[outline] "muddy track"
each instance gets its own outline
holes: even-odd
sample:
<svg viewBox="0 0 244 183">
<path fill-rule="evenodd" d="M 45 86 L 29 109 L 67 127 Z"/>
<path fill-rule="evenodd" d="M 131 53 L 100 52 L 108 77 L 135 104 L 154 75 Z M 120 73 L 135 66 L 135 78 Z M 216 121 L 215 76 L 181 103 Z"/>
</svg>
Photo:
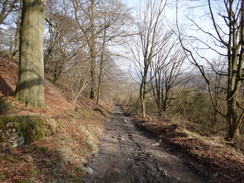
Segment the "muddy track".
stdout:
<svg viewBox="0 0 244 183">
<path fill-rule="evenodd" d="M 106 131 L 103 137 L 100 151 L 86 166 L 92 169 L 94 171 L 83 181 L 89 183 L 173 183 L 177 182 L 184 183 L 186 182 L 191 183 L 195 183 L 208 182 L 208 181 L 186 166 L 182 159 L 174 155 L 169 153 L 167 145 L 161 144 L 158 146 L 156 139 L 149 134 L 140 130 L 131 122 L 129 117 L 125 117 L 120 107 L 116 107 L 114 112 L 107 121 L 106 126 Z"/>
</svg>

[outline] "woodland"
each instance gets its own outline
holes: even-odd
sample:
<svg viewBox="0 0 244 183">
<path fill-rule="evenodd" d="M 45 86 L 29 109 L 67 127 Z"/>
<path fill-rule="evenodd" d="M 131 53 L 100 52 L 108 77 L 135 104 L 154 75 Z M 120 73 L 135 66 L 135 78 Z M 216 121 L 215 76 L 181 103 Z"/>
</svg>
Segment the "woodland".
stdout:
<svg viewBox="0 0 244 183">
<path fill-rule="evenodd" d="M 234 148 L 243 154 L 244 146 L 244 65 L 244 0 L 205 0 L 201 1 L 181 0 L 148 0 L 136 1 L 112 0 L 0 0 L 0 57 L 18 65 L 16 76 L 11 69 L 7 78 L 15 79 L 9 91 L 3 83 L 4 75 L 0 72 L 0 88 L 1 92 L 0 103 L 0 110 L 1 118 L 24 108 L 39 112 L 46 109 L 52 96 L 47 97 L 45 93 L 51 84 L 58 88 L 72 105 L 85 105 L 86 101 L 91 102 L 100 115 L 106 113 L 106 106 L 121 105 L 128 116 L 135 116 L 144 122 L 153 121 L 157 124 L 167 124 L 180 126 L 207 139 L 217 138 L 229 147 Z M 91 113 L 83 111 L 82 116 L 86 118 Z M 56 107 L 70 108 L 57 102 Z"/>
</svg>

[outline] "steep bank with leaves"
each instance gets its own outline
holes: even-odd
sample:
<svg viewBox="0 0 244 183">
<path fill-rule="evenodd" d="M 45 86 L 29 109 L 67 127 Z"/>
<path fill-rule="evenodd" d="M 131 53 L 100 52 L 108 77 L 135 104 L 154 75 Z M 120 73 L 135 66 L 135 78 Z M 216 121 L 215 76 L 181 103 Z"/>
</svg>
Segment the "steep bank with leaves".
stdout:
<svg viewBox="0 0 244 183">
<path fill-rule="evenodd" d="M 216 136 L 211 136 L 201 135 L 204 131 L 203 127 L 199 125 L 194 125 L 190 123 L 185 123 L 182 121 L 172 120 L 174 119 L 169 120 L 163 119 L 165 120 L 142 120 L 139 115 L 133 115 L 132 117 L 135 124 L 140 128 L 150 132 L 154 135 L 159 138 L 159 143 L 154 144 L 155 146 L 159 146 L 162 144 L 168 144 L 170 147 L 172 152 L 183 159 L 186 164 L 190 167 L 204 176 L 208 179 L 216 180 L 216 182 L 225 182 L 238 183 L 243 181 L 244 162 L 243 147 L 243 138 L 241 139 L 241 143 L 238 144 L 238 142 L 232 143 L 225 141 L 220 137 Z"/>
<path fill-rule="evenodd" d="M 14 117 L 33 116 L 35 115 L 44 118 L 54 119 L 57 123 L 57 128 L 58 132 L 53 135 L 43 138 L 30 144 L 26 144 L 22 147 L 10 149 L 1 149 L 0 154 L 0 182 L 46 182 L 50 181 L 55 182 L 80 182 L 82 177 L 85 173 L 83 165 L 93 153 L 97 152 L 99 143 L 99 138 L 103 131 L 103 123 L 105 119 L 105 116 L 109 114 L 108 110 L 108 106 L 104 108 L 96 105 L 90 100 L 84 97 L 75 104 L 69 101 L 69 94 L 64 94 L 65 92 L 57 88 L 50 82 L 46 80 L 45 83 L 45 94 L 46 106 L 41 109 L 27 107 L 14 100 L 12 96 L 14 92 L 17 80 L 17 65 L 11 60 L 0 57 L 0 85 L 1 107 L 1 119 L 6 115 Z"/>
</svg>

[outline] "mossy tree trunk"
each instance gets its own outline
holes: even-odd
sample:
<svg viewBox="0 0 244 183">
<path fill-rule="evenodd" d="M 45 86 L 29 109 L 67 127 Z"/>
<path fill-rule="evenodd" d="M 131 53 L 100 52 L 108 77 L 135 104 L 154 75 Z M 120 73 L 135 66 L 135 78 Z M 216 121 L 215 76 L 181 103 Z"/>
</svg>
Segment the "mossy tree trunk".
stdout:
<svg viewBox="0 0 244 183">
<path fill-rule="evenodd" d="M 19 74 L 19 79 L 17 85 L 15 98 L 27 105 L 35 107 L 40 107 L 44 106 L 44 71 L 43 48 L 44 32 L 45 10 L 45 0 L 23 0 L 23 5 L 21 22 L 20 39 L 20 51 Z"/>
</svg>

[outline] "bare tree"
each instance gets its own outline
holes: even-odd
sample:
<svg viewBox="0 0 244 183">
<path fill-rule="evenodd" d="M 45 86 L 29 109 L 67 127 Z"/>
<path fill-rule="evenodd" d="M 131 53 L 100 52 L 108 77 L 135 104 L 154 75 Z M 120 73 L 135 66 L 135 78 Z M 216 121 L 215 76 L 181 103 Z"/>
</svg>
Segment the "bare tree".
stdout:
<svg viewBox="0 0 244 183">
<path fill-rule="evenodd" d="M 165 44 L 160 53 L 156 56 L 156 61 L 152 63 L 152 67 L 151 78 L 154 74 L 155 76 L 154 78 L 151 82 L 152 87 L 153 97 L 157 105 L 158 111 L 159 116 L 162 116 L 166 111 L 171 102 L 175 97 L 173 90 L 177 87 L 180 88 L 180 87 L 185 85 L 187 81 L 187 77 L 185 77 L 182 67 L 186 57 L 185 56 L 182 49 L 179 46 L 179 42 L 178 44 L 176 40 L 168 38 L 164 40 L 166 44 Z"/>
<path fill-rule="evenodd" d="M 77 45 L 80 43 L 79 38 L 79 33 L 77 30 L 74 19 L 69 15 L 67 2 L 65 1 L 59 2 L 61 1 L 54 0 L 48 1 L 47 8 L 47 16 L 46 20 L 47 24 L 47 33 L 45 37 L 45 54 L 44 58 L 45 68 L 45 73 L 51 78 L 54 83 L 56 83 L 64 71 L 65 69 L 65 65 L 70 61 L 77 50 L 73 45 Z M 70 27 L 67 29 L 67 25 Z"/>
<path fill-rule="evenodd" d="M 161 48 L 163 27 L 162 24 L 163 20 L 163 12 L 166 5 L 167 0 L 145 0 L 143 4 L 141 4 L 141 8 L 138 12 L 138 22 L 136 23 L 138 35 L 135 40 L 130 46 L 134 59 L 134 65 L 137 71 L 137 74 L 140 79 L 140 101 L 142 110 L 141 111 L 142 118 L 146 118 L 146 103 L 148 90 L 148 86 L 151 80 L 149 75 L 150 67 L 152 63 L 154 58 L 158 53 Z"/>
<path fill-rule="evenodd" d="M 105 1 L 101 1 L 101 2 L 98 7 L 99 20 L 98 25 L 99 28 L 97 32 L 98 34 L 98 49 L 97 53 L 98 53 L 99 68 L 98 77 L 97 94 L 97 98 L 96 101 L 98 105 L 99 101 L 103 87 L 104 74 L 104 68 L 106 63 L 113 54 L 113 53 L 110 49 L 109 51 L 109 46 L 115 43 L 116 44 L 122 44 L 124 40 L 125 37 L 131 36 L 128 29 L 126 30 L 131 23 L 132 19 L 130 15 L 129 10 L 125 5 L 119 1 L 111 0 L 107 0 Z"/>
<path fill-rule="evenodd" d="M 19 0 L 0 0 L 0 24 L 4 24 L 4 22 L 11 13 L 15 10 L 19 8 L 19 4 L 18 6 L 19 2 L 20 4 Z"/>
<path fill-rule="evenodd" d="M 1 50 L 5 52 L 9 57 L 13 57 L 17 55 L 19 47 L 19 33 L 21 13 L 21 4 L 20 0 L 0 0 L 0 23 L 1 27 L 0 25 L 1 42 Z"/>
<path fill-rule="evenodd" d="M 97 52 L 97 30 L 95 21 L 96 19 L 95 11 L 95 7 L 98 3 L 94 1 L 96 0 L 90 0 L 84 3 L 84 2 L 77 0 L 72 0 L 72 5 L 73 5 L 76 22 L 79 28 L 83 33 L 87 44 L 89 49 L 90 57 L 90 67 L 91 65 L 90 73 L 91 83 L 90 98 L 94 100 L 96 99 L 97 89 L 97 76 L 96 72 Z"/>
<path fill-rule="evenodd" d="M 77 24 L 85 39 L 88 51 L 90 54 L 90 67 L 91 65 L 90 74 L 91 81 L 90 84 L 90 98 L 94 100 L 98 103 L 102 89 L 104 74 L 104 70 L 106 59 L 110 57 L 105 54 L 110 54 L 113 52 L 108 49 L 112 42 L 117 41 L 119 37 L 125 36 L 124 25 L 128 23 L 128 11 L 125 5 L 119 1 L 113 0 L 106 0 L 99 1 L 91 0 L 84 2 L 76 0 L 72 0 L 73 7 Z"/>
<path fill-rule="evenodd" d="M 211 78 L 212 87 L 212 94 L 213 92 L 212 99 L 214 104 L 220 111 L 221 105 L 222 107 L 225 103 L 223 102 L 226 100 L 225 96 L 227 83 L 227 79 L 225 72 L 227 64 L 226 58 L 221 57 L 216 60 L 213 60 L 212 65 L 214 68 L 216 72 L 211 72 L 208 74 L 208 78 Z M 212 115 L 212 125 L 214 125 L 218 122 L 217 118 L 219 115 L 219 113 L 215 110 L 213 110 Z M 221 73 L 223 74 L 220 74 Z"/>
<path fill-rule="evenodd" d="M 239 101 L 239 93 L 241 85 L 241 81 L 243 80 L 243 67 L 244 45 L 244 0 L 225 0 L 219 1 L 207 0 L 207 5 L 214 32 L 207 31 L 196 23 L 193 19 L 191 22 L 202 32 L 209 36 L 213 41 L 220 49 L 215 48 L 214 45 L 211 45 L 204 42 L 205 41 L 199 38 L 194 39 L 204 44 L 207 48 L 227 58 L 227 69 L 225 73 L 219 73 L 207 59 L 202 56 L 201 57 L 199 52 L 195 52 L 189 48 L 183 43 L 182 37 L 183 36 L 179 35 L 183 47 L 186 52 L 190 54 L 190 59 L 195 66 L 197 66 L 208 86 L 208 89 L 213 106 L 216 111 L 222 116 L 226 119 L 228 126 L 228 131 L 226 137 L 229 140 L 234 138 L 238 135 L 238 131 L 243 121 L 244 109 L 243 105 Z M 196 58 L 196 54 L 197 55 L 204 59 L 210 65 L 213 70 L 219 74 L 227 76 L 226 101 L 226 111 L 221 111 L 218 107 L 214 101 L 212 90 L 212 80 L 207 76 L 206 72 L 206 68 L 200 64 L 198 59 Z M 226 53 L 220 53 L 224 49 Z M 216 8 L 217 7 L 221 7 L 220 9 Z"/>
<path fill-rule="evenodd" d="M 18 15 L 16 23 L 15 22 L 16 26 L 14 40 L 14 46 L 13 46 L 14 48 L 12 53 L 11 54 L 12 57 L 15 58 L 17 57 L 18 59 L 19 48 L 20 32 L 21 15 L 21 9 L 18 13 Z M 21 7 L 21 4 L 20 5 Z"/>
<path fill-rule="evenodd" d="M 67 86 L 68 86 L 70 93 L 71 91 L 72 101 L 73 103 L 77 103 L 76 102 L 81 95 L 82 93 L 86 88 L 90 81 L 89 78 L 89 69 L 84 67 L 83 67 L 79 66 L 81 67 L 76 67 L 68 72 L 67 73 L 68 76 L 66 77 L 65 78 L 67 82 Z"/>
</svg>

